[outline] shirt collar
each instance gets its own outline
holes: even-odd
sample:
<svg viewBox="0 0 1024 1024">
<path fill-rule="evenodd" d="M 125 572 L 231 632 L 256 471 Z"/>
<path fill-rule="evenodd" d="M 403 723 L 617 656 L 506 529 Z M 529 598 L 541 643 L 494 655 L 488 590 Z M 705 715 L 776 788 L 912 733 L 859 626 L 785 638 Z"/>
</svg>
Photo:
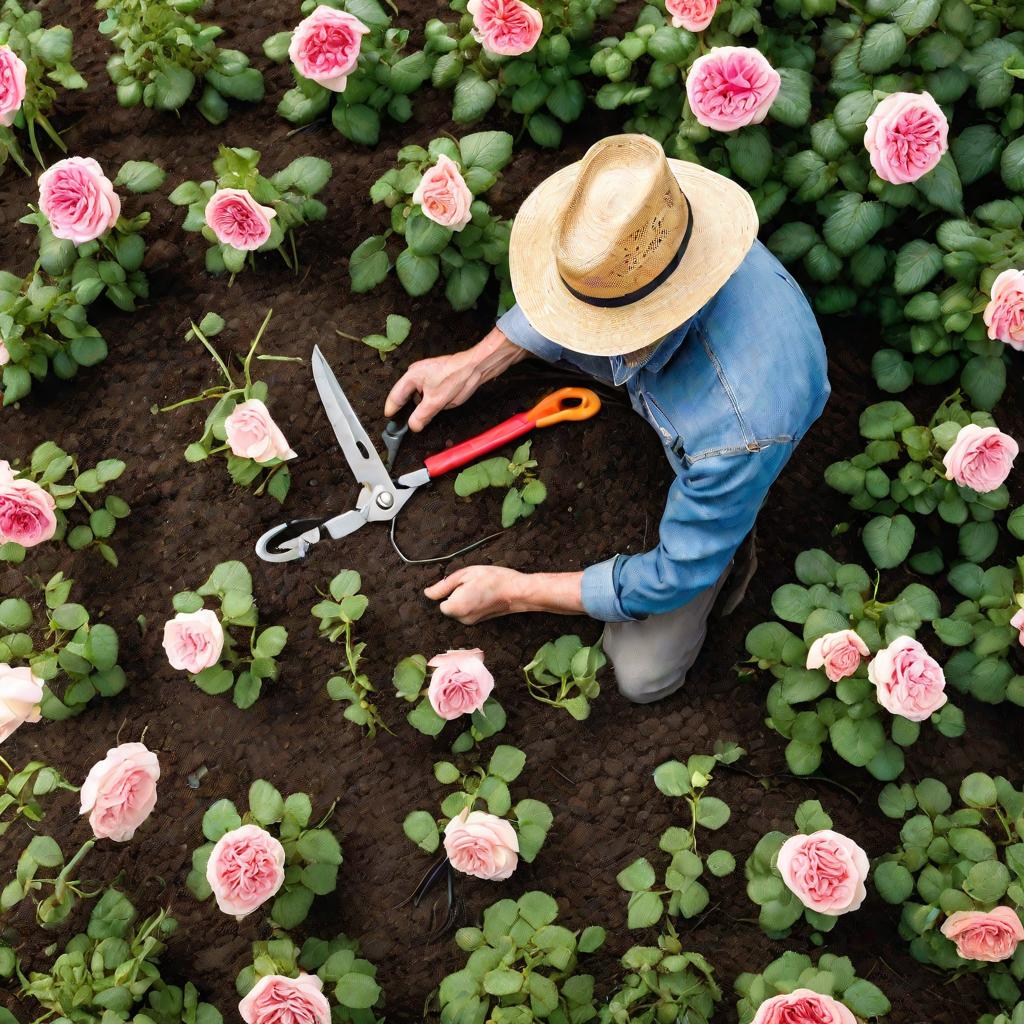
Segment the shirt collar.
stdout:
<svg viewBox="0 0 1024 1024">
<path fill-rule="evenodd" d="M 655 374 L 659 372 L 675 354 L 685 339 L 696 316 L 690 318 L 666 336 L 646 361 L 630 366 L 621 355 L 610 357 L 613 381 L 614 385 L 623 385 L 635 378 L 642 370 Z"/>
</svg>

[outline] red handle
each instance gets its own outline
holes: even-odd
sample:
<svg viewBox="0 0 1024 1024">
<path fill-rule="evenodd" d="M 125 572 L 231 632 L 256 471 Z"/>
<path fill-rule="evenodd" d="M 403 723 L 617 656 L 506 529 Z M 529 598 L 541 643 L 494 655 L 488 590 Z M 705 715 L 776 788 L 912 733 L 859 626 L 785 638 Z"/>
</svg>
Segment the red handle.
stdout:
<svg viewBox="0 0 1024 1024">
<path fill-rule="evenodd" d="M 431 479 L 472 462 L 478 458 L 524 435 L 532 430 L 536 424 L 525 414 L 517 414 L 487 431 L 426 459 L 425 464 Z"/>
</svg>

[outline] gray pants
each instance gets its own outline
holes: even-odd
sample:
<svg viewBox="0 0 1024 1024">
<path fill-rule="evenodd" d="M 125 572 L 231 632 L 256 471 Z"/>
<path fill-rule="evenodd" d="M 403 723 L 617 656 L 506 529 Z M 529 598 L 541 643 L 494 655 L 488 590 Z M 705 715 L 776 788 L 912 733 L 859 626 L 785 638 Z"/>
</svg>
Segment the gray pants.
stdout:
<svg viewBox="0 0 1024 1024">
<path fill-rule="evenodd" d="M 728 615 L 740 603 L 758 564 L 753 530 L 716 583 L 681 607 L 670 612 L 650 616 L 644 620 L 606 623 L 603 638 L 603 648 L 613 666 L 619 690 L 629 700 L 636 703 L 650 703 L 670 695 L 682 686 L 704 643 L 709 619 L 723 590 L 729 584 L 721 605 L 721 614 Z"/>
</svg>

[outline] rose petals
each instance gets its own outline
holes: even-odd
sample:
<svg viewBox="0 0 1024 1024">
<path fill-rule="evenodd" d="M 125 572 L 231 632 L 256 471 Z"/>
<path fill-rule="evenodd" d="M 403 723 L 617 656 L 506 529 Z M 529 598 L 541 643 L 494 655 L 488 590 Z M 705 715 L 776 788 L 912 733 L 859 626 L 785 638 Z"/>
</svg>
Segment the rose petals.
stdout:
<svg viewBox="0 0 1024 1024">
<path fill-rule="evenodd" d="M 467 809 L 447 824 L 444 831 L 444 847 L 452 867 L 461 872 L 486 880 L 503 880 L 511 876 L 517 866 L 519 846 L 518 836 L 509 822 L 492 814 Z"/>
<path fill-rule="evenodd" d="M 539 39 L 543 29 L 543 18 L 539 11 L 520 0 L 468 0 L 467 9 L 473 20 L 473 37 L 492 53 L 504 56 L 518 56 L 531 51 Z"/>
<path fill-rule="evenodd" d="M 896 639 L 885 649 L 877 653 L 868 666 L 868 678 L 875 685 L 878 702 L 893 714 L 900 715 L 912 721 L 924 721 L 947 702 L 943 670 L 917 640 L 904 636 Z"/>
<path fill-rule="evenodd" d="M 81 788 L 80 797 L 80 814 L 89 814 L 90 825 L 97 839 L 109 838 L 116 842 L 130 841 L 139 826 L 149 817 L 157 801 L 156 784 L 161 774 L 157 757 L 141 743 L 125 743 L 109 750 L 105 758 L 93 766 Z"/>
<path fill-rule="evenodd" d="M 266 406 L 260 399 L 250 399 L 235 406 L 224 424 L 227 442 L 233 454 L 263 464 L 277 459 L 284 460 L 295 458 L 296 454 L 290 447 L 283 434 L 270 415 Z"/>
<path fill-rule="evenodd" d="M 299 74 L 334 92 L 343 92 L 347 84 L 347 77 L 356 68 L 361 46 L 362 36 L 370 32 L 370 28 L 353 15 L 321 4 L 294 29 L 289 48 L 289 56 Z"/>
<path fill-rule="evenodd" d="M 825 829 L 806 835 L 795 835 L 784 843 L 778 854 L 777 866 L 785 884 L 800 900 L 805 907 L 825 915 L 838 916 L 859 909 L 866 897 L 865 881 L 870 867 L 866 853 L 857 843 L 839 833 Z"/>
<path fill-rule="evenodd" d="M 57 525 L 55 500 L 45 489 L 33 481 L 15 478 L 14 472 L 6 461 L 0 460 L 0 543 L 14 542 L 24 547 L 31 547 L 51 539 L 56 531 Z"/>
<path fill-rule="evenodd" d="M 284 883 L 285 852 L 280 842 L 263 829 L 251 824 L 242 826 L 222 836 L 213 847 L 207 867 L 206 877 L 221 910 L 240 919 L 246 916 L 273 897 Z"/>
<path fill-rule="evenodd" d="M 39 204 L 41 212 L 46 216 L 55 237 L 71 241 L 78 245 L 92 241 L 104 235 L 116 224 L 121 212 L 120 198 L 97 162 L 91 158 L 70 157 L 55 163 L 39 177 Z"/>
<path fill-rule="evenodd" d="M 451 651 L 438 655 L 431 659 L 428 665 L 434 669 L 428 689 L 428 699 L 435 712 L 443 719 L 450 720 L 480 710 L 493 690 L 494 678 L 483 662 L 483 653 L 480 649 Z"/>
<path fill-rule="evenodd" d="M 271 221 L 276 215 L 276 210 L 258 204 L 246 189 L 222 188 L 213 193 L 205 209 L 206 222 L 219 242 L 242 251 L 256 250 L 269 239 L 271 232 Z"/>
<path fill-rule="evenodd" d="M 24 101 L 26 93 L 26 79 L 27 67 L 10 46 L 0 44 L 0 126 L 11 127 Z"/>
<path fill-rule="evenodd" d="M 693 62 L 687 77 L 686 90 L 689 103 L 698 123 L 715 130 L 727 132 L 763 122 L 781 87 L 781 77 L 758 50 L 746 47 L 726 46 L 716 47 Z"/>
<path fill-rule="evenodd" d="M 948 121 L 930 93 L 916 93 L 898 92 L 885 97 L 867 119 L 864 141 L 872 167 L 882 180 L 895 184 L 914 182 L 934 168 L 948 148 Z"/>
<path fill-rule="evenodd" d="M 448 156 L 441 154 L 434 166 L 425 172 L 412 197 L 414 203 L 420 204 L 425 216 L 437 223 L 456 231 L 462 230 L 469 222 L 472 216 L 470 208 L 473 197 L 456 164 Z"/>
<path fill-rule="evenodd" d="M 178 670 L 196 674 L 217 664 L 222 653 L 225 639 L 222 625 L 216 613 L 208 609 L 201 609 L 191 613 L 178 613 L 173 619 L 166 622 L 164 627 L 163 646 L 172 667 Z"/>
</svg>

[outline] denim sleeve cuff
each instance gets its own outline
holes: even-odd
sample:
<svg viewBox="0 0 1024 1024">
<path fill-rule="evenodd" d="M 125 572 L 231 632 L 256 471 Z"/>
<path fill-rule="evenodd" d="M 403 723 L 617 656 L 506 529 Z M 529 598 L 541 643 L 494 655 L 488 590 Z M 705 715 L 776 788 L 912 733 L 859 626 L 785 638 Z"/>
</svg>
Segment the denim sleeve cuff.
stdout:
<svg viewBox="0 0 1024 1024">
<path fill-rule="evenodd" d="M 616 592 L 616 566 L 619 556 L 615 556 L 605 561 L 591 566 L 584 570 L 582 582 L 581 595 L 585 611 L 593 618 L 604 622 L 623 621 L 630 621 L 634 618 L 623 609 Z"/>
<path fill-rule="evenodd" d="M 563 350 L 560 346 L 546 338 L 532 327 L 520 307 L 515 305 L 496 321 L 498 327 L 510 341 L 539 358 L 550 363 L 558 362 L 562 358 Z"/>
</svg>

